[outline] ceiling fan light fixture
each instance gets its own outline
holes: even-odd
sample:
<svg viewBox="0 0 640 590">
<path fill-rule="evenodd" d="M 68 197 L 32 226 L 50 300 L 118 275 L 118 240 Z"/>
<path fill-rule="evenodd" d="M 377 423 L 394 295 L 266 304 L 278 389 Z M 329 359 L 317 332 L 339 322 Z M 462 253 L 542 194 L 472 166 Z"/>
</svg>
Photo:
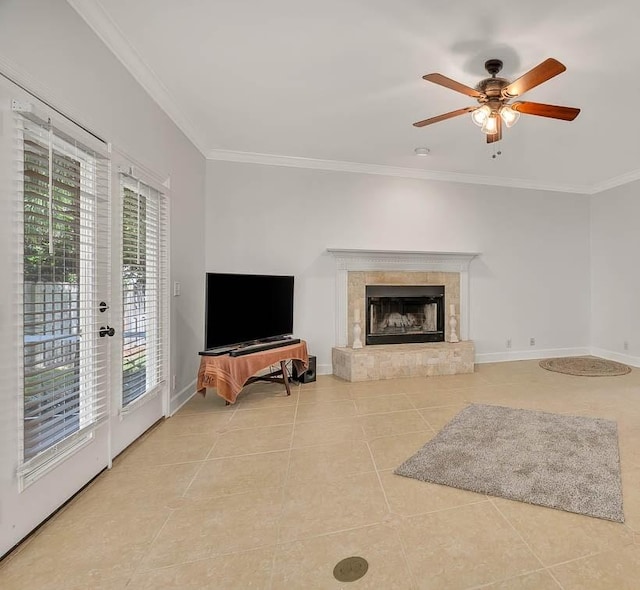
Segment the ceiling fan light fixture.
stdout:
<svg viewBox="0 0 640 590">
<path fill-rule="evenodd" d="M 472 111 L 471 116 L 473 122 L 478 126 L 482 127 L 485 122 L 487 118 L 491 114 L 491 110 L 488 105 L 484 105 Z"/>
<path fill-rule="evenodd" d="M 498 129 L 498 114 L 492 114 L 486 118 L 481 128 L 482 132 L 488 135 L 493 135 L 497 133 Z"/>
<path fill-rule="evenodd" d="M 513 126 L 518 120 L 520 116 L 520 113 L 507 105 L 503 105 L 500 110 L 500 115 L 503 121 L 508 128 Z"/>
<path fill-rule="evenodd" d="M 469 113 L 474 124 L 480 127 L 486 138 L 488 144 L 501 141 L 503 136 L 503 127 L 512 127 L 519 119 L 520 114 L 532 115 L 554 119 L 572 121 L 581 113 L 578 108 L 523 101 L 519 101 L 509 104 L 512 99 L 520 97 L 525 93 L 565 71 L 566 67 L 555 58 L 548 58 L 512 82 L 497 76 L 504 64 L 498 58 L 485 61 L 485 67 L 490 77 L 480 80 L 473 88 L 436 72 L 424 75 L 422 79 L 449 89 L 476 100 L 478 104 L 461 108 L 413 123 L 414 126 L 420 128 Z"/>
</svg>

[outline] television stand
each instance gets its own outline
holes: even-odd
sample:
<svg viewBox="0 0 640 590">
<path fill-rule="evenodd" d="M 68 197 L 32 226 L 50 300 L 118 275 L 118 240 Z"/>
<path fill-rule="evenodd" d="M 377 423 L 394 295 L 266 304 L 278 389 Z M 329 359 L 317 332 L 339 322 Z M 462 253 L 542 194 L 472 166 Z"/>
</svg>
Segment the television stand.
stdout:
<svg viewBox="0 0 640 590">
<path fill-rule="evenodd" d="M 291 396 L 290 383 L 291 378 L 287 370 L 285 360 L 280 360 L 280 369 L 275 370 L 263 375 L 258 375 L 250 377 L 245 383 L 244 386 L 245 386 L 258 381 L 262 381 L 274 383 L 280 383 L 285 385 L 287 396 Z M 230 405 L 230 401 L 226 401 L 226 405 Z"/>
<path fill-rule="evenodd" d="M 237 397 L 245 385 L 258 381 L 268 381 L 284 384 L 288 395 L 290 395 L 289 376 L 286 366 L 286 361 L 292 360 L 298 373 L 304 372 L 308 366 L 308 353 L 305 341 L 292 342 L 288 339 L 286 344 L 275 348 L 263 349 L 259 351 L 254 350 L 245 355 L 235 356 L 228 354 L 217 356 L 202 355 L 197 383 L 197 390 L 206 393 L 206 387 L 216 388 L 218 395 L 230 403 L 235 403 Z M 266 374 L 259 374 L 275 365 L 281 368 Z"/>
</svg>

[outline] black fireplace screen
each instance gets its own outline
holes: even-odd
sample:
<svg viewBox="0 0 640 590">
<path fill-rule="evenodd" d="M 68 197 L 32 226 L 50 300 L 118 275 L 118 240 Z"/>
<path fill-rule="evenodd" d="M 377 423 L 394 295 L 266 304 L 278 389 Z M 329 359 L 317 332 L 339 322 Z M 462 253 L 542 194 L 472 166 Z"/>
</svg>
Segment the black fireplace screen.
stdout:
<svg viewBox="0 0 640 590">
<path fill-rule="evenodd" d="M 444 341 L 444 286 L 373 286 L 366 286 L 366 344 L 381 344 Z"/>
</svg>

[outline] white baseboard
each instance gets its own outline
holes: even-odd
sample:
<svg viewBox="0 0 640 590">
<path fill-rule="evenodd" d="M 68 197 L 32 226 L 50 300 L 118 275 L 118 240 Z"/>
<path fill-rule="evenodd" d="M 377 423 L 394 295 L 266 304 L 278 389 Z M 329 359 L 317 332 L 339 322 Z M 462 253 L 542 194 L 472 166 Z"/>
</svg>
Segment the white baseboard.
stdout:
<svg viewBox="0 0 640 590">
<path fill-rule="evenodd" d="M 170 417 L 174 414 L 185 404 L 191 399 L 196 392 L 195 388 L 196 386 L 196 381 L 195 379 L 179 392 L 173 395 L 170 400 L 169 415 Z"/>
<path fill-rule="evenodd" d="M 635 367 L 640 367 L 640 357 L 636 357 L 630 355 L 607 350 L 594 347 L 592 347 L 590 351 L 591 355 L 623 363 L 624 364 Z"/>
<path fill-rule="evenodd" d="M 559 349 L 527 350 L 522 350 L 493 353 L 484 353 L 476 354 L 475 361 L 477 364 L 514 361 L 573 356 L 581 356 L 593 354 L 592 349 L 585 347 L 583 348 L 565 348 Z"/>
<path fill-rule="evenodd" d="M 333 369 L 332 364 L 317 364 L 316 367 L 316 374 L 319 375 L 332 375 L 333 373 Z"/>
</svg>

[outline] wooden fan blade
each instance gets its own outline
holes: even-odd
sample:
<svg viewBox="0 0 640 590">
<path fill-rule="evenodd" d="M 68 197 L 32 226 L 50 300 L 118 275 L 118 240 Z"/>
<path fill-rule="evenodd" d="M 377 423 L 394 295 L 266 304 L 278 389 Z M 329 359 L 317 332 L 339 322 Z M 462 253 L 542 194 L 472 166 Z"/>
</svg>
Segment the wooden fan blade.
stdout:
<svg viewBox="0 0 640 590">
<path fill-rule="evenodd" d="M 539 85 L 557 75 L 565 71 L 566 67 L 561 63 L 553 58 L 549 58 L 504 88 L 502 91 L 503 96 L 513 98 L 521 95 L 527 91 Z"/>
<path fill-rule="evenodd" d="M 487 143 L 493 143 L 501 140 L 502 138 L 502 120 L 500 116 L 498 116 L 497 119 L 497 130 L 495 134 L 487 135 Z"/>
<path fill-rule="evenodd" d="M 416 127 L 422 127 L 448 119 L 476 110 L 476 109 L 480 107 L 466 107 L 453 111 L 434 117 L 421 121 L 412 124 Z"/>
<path fill-rule="evenodd" d="M 571 107 L 559 106 L 540 103 L 520 101 L 509 105 L 513 110 L 521 113 L 569 121 L 574 120 L 580 112 L 580 109 Z"/>
<path fill-rule="evenodd" d="M 470 87 L 449 78 L 438 73 L 434 73 L 423 76 L 423 79 L 461 93 L 474 98 L 479 98 L 484 96 L 482 93 Z"/>
</svg>

